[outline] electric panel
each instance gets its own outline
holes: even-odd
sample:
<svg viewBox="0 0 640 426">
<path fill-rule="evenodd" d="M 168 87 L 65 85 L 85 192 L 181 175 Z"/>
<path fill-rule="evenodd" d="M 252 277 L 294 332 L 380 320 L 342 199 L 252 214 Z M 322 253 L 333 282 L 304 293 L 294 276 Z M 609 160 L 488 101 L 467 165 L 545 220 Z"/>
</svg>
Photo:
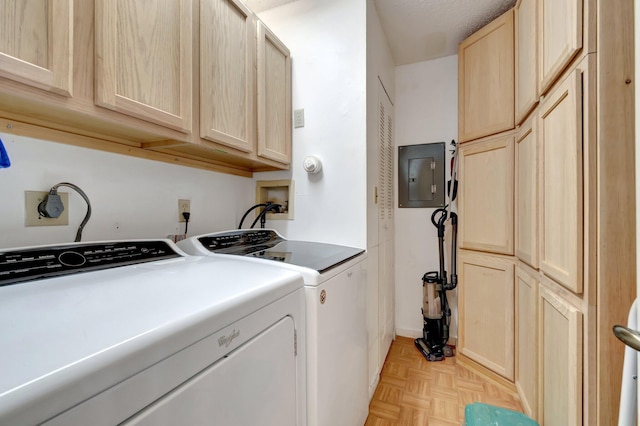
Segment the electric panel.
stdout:
<svg viewBox="0 0 640 426">
<path fill-rule="evenodd" d="M 445 142 L 402 146 L 398 147 L 398 195 L 400 208 L 413 208 L 444 207 L 445 199 Z"/>
</svg>

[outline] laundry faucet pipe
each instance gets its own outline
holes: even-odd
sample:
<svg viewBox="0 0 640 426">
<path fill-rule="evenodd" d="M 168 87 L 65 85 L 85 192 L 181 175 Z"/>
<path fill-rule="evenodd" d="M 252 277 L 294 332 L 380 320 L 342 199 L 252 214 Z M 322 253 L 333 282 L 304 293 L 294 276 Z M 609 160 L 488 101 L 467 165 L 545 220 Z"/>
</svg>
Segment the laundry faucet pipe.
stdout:
<svg viewBox="0 0 640 426">
<path fill-rule="evenodd" d="M 260 227 L 263 228 L 265 227 L 266 219 L 266 215 L 268 212 L 273 210 L 277 213 L 279 213 L 282 206 L 279 204 L 268 202 L 267 205 L 253 222 L 250 228 L 253 228 L 259 220 L 260 222 Z"/>
</svg>

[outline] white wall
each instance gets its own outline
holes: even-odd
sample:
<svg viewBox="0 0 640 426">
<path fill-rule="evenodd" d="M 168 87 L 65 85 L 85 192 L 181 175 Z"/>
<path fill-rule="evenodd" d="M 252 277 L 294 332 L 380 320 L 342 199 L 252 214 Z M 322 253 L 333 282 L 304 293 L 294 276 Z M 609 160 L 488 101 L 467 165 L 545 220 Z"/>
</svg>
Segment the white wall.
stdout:
<svg viewBox="0 0 640 426">
<path fill-rule="evenodd" d="M 450 141 L 457 138 L 457 55 L 397 67 L 395 73 L 396 102 L 395 106 L 396 128 L 396 142 L 397 146 L 441 142 L 445 142 L 448 150 Z M 396 208 L 395 223 L 396 238 L 395 242 L 396 262 L 395 266 L 396 288 L 396 334 L 411 337 L 419 337 L 422 333 L 422 276 L 426 271 L 438 270 L 438 248 L 436 228 L 431 224 L 430 218 L 434 209 L 418 208 Z M 451 337 L 457 337 L 457 300 L 455 291 L 448 294 L 449 300 L 454 312 L 452 326 L 450 333 Z M 447 255 L 447 272 L 451 273 Z M 449 156 L 447 156 L 447 171 L 449 168 Z"/>
<path fill-rule="evenodd" d="M 70 182 L 80 187 L 88 195 L 94 212 L 83 233 L 83 241 L 113 239 L 146 238 L 164 238 L 169 234 L 184 233 L 183 223 L 179 225 L 177 199 L 184 198 L 191 200 L 191 220 L 188 233 L 192 235 L 235 228 L 244 211 L 254 203 L 255 187 L 253 179 L 245 178 L 82 148 L 0 133 L 12 163 L 11 167 L 0 170 L 0 248 L 56 243 L 73 242 L 76 230 L 86 211 L 85 201 L 72 189 L 61 186 L 60 191 L 69 193 L 69 225 L 50 227 L 24 227 L 25 190 L 47 191 L 54 185 L 61 182 Z"/>
<path fill-rule="evenodd" d="M 299 0 L 261 13 L 260 18 L 290 49 L 292 57 L 293 110 L 304 109 L 306 127 L 293 129 L 293 171 L 261 173 L 254 175 L 257 180 L 293 179 L 295 184 L 294 221 L 270 221 L 268 225 L 280 231 L 288 238 L 319 241 L 361 247 L 366 247 L 366 54 L 366 12 L 364 0 Z M 314 155 L 322 159 L 323 169 L 320 175 L 308 175 L 301 167 L 303 159 L 309 155 Z"/>
</svg>

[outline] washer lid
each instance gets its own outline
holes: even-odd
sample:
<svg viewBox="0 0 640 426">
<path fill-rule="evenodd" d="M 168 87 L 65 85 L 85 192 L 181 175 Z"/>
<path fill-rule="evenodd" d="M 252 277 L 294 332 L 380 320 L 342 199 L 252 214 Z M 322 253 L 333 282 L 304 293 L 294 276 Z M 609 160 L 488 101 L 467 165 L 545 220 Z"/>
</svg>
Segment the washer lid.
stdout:
<svg viewBox="0 0 640 426">
<path fill-rule="evenodd" d="M 362 254 L 365 250 L 356 248 L 331 244 L 302 241 L 283 241 L 274 246 L 253 252 L 246 255 L 253 257 L 282 262 L 301 267 L 312 269 L 320 273 L 324 273 Z"/>
<path fill-rule="evenodd" d="M 294 241 L 285 239 L 273 230 L 264 229 L 252 230 L 241 229 L 192 237 L 177 244 L 190 254 L 202 255 L 211 252 L 215 253 L 246 256 L 276 261 L 322 273 L 326 272 L 356 257 L 365 251 L 362 249 L 332 244 L 304 241 Z"/>
<path fill-rule="evenodd" d="M 0 335 L 3 341 L 0 356 L 0 424 L 16 424 L 11 420 L 20 415 L 38 416 L 38 423 L 118 383 L 195 342 L 287 295 L 304 286 L 300 274 L 270 265 L 252 264 L 228 257 L 179 257 L 134 265 L 39 280 L 0 287 Z"/>
</svg>

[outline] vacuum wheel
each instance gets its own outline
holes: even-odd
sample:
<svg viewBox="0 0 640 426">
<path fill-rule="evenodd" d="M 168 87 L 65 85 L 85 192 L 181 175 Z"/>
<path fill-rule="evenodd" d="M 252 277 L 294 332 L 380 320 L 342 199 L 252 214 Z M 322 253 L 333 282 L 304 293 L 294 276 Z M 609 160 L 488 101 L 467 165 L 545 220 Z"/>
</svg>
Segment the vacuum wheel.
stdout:
<svg viewBox="0 0 640 426">
<path fill-rule="evenodd" d="M 453 348 L 447 345 L 445 345 L 442 350 L 445 357 L 450 357 L 454 356 L 454 352 Z"/>
</svg>

